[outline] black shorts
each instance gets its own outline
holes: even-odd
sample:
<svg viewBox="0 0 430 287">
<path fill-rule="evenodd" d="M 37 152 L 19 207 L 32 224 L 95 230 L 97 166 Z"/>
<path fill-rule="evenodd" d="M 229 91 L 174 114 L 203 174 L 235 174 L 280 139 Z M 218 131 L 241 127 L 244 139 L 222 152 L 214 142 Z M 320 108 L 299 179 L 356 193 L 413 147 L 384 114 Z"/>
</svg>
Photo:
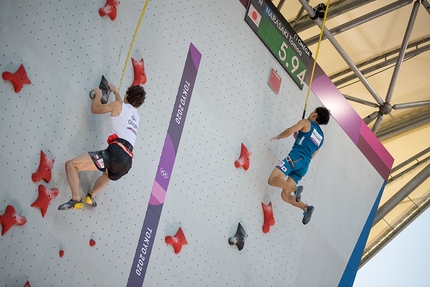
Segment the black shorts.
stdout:
<svg viewBox="0 0 430 287">
<path fill-rule="evenodd" d="M 132 166 L 132 159 L 129 154 L 124 151 L 120 145 L 116 144 L 110 144 L 106 150 L 102 150 L 93 152 L 88 152 L 94 163 L 98 169 L 105 173 L 107 169 L 109 179 L 116 181 L 129 172 Z"/>
</svg>

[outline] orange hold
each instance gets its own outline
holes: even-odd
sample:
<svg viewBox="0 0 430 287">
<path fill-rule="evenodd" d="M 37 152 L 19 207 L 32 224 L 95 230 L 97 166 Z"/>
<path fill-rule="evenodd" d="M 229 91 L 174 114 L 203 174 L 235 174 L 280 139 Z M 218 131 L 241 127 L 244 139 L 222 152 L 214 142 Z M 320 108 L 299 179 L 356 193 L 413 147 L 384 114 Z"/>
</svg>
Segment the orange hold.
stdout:
<svg viewBox="0 0 430 287">
<path fill-rule="evenodd" d="M 147 79 L 144 66 L 144 62 L 143 57 L 140 61 L 136 61 L 136 60 L 132 58 L 132 63 L 134 70 L 134 80 L 132 84 L 133 85 L 138 85 L 145 84 L 147 81 Z"/>
<path fill-rule="evenodd" d="M 12 227 L 16 225 L 24 225 L 27 221 L 25 217 L 21 216 L 18 215 L 15 209 L 12 205 L 8 205 L 6 208 L 4 215 L 0 215 L 0 223 L 2 226 L 2 236 Z"/>
<path fill-rule="evenodd" d="M 116 19 L 117 13 L 117 7 L 119 6 L 120 2 L 117 0 L 107 0 L 107 1 L 106 5 L 102 8 L 99 9 L 99 15 L 103 17 L 104 16 L 108 15 L 112 21 Z"/>
<path fill-rule="evenodd" d="M 234 162 L 236 168 L 238 168 L 243 167 L 245 171 L 248 170 L 248 169 L 250 165 L 250 158 L 251 154 L 244 144 L 242 142 L 241 147 L 241 152 L 239 158 L 239 159 Z"/>
<path fill-rule="evenodd" d="M 42 217 L 44 217 L 50 203 L 51 199 L 59 195 L 59 191 L 57 188 L 49 189 L 45 186 L 43 185 L 39 185 L 38 190 L 38 197 L 35 202 L 31 203 L 31 207 L 38 207 L 40 208 L 42 213 Z"/>
<path fill-rule="evenodd" d="M 167 236 L 165 237 L 165 241 L 167 244 L 171 244 L 173 246 L 175 254 L 178 254 L 181 250 L 183 245 L 188 244 L 182 229 L 180 226 L 177 232 L 173 237 L 171 236 Z"/>
<path fill-rule="evenodd" d="M 31 84 L 31 82 L 28 77 L 25 69 L 23 65 L 21 64 L 17 71 L 14 73 L 6 72 L 2 73 L 2 78 L 11 82 L 13 86 L 16 93 L 20 92 L 23 87 L 24 84 Z"/>
<path fill-rule="evenodd" d="M 275 223 L 275 221 L 273 213 L 272 205 L 271 201 L 268 205 L 265 205 L 262 201 L 262 206 L 264 217 L 264 223 L 262 228 L 263 232 L 264 233 L 268 233 L 270 230 L 270 226 L 273 226 Z"/>
<path fill-rule="evenodd" d="M 52 174 L 51 173 L 52 167 L 54 163 L 55 159 L 49 159 L 43 151 L 41 151 L 40 158 L 40 162 L 38 170 L 34 173 L 32 174 L 32 178 L 33 182 L 38 182 L 42 179 L 43 179 L 48 183 L 50 182 Z"/>
</svg>

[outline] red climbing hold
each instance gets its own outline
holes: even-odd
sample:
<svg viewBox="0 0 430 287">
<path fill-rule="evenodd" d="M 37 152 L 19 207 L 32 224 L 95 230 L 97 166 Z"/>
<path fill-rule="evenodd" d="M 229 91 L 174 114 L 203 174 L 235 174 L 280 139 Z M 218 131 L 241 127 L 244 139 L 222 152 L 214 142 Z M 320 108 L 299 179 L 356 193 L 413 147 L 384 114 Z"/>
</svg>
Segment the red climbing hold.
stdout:
<svg viewBox="0 0 430 287">
<path fill-rule="evenodd" d="M 143 57 L 140 61 L 136 61 L 136 60 L 132 58 L 132 63 L 134 70 L 134 80 L 132 84 L 133 85 L 138 85 L 145 84 L 147 80 L 147 79 L 144 66 L 144 62 Z"/>
<path fill-rule="evenodd" d="M 92 239 L 90 239 L 89 244 L 91 247 L 95 246 L 96 245 L 96 241 Z"/>
<path fill-rule="evenodd" d="M 112 21 L 116 19 L 117 13 L 117 8 L 120 3 L 118 0 L 107 0 L 107 1 L 106 5 L 102 8 L 99 9 L 99 15 L 103 17 L 104 16 L 108 15 Z"/>
<path fill-rule="evenodd" d="M 39 185 L 38 190 L 38 197 L 35 202 L 31 204 L 31 207 L 38 207 L 40 208 L 42 213 L 42 217 L 44 217 L 50 203 L 51 199 L 59 195 L 59 190 L 56 188 L 49 189 L 45 186 L 43 185 Z"/>
<path fill-rule="evenodd" d="M 28 282 L 30 281 L 27 281 L 24 286 L 25 287 L 31 287 L 30 283 Z"/>
<path fill-rule="evenodd" d="M 64 255 L 64 250 L 60 250 L 59 253 L 60 258 L 62 258 Z"/>
<path fill-rule="evenodd" d="M 21 216 L 18 215 L 15 209 L 12 205 L 8 205 L 6 208 L 4 215 L 0 215 L 0 222 L 2 226 L 2 236 L 12 227 L 16 225 L 24 225 L 27 221 L 25 217 Z"/>
<path fill-rule="evenodd" d="M 15 73 L 5 72 L 2 73 L 2 78 L 11 82 L 13 86 L 16 93 L 20 92 L 23 87 L 24 84 L 31 84 L 31 82 L 28 77 L 25 69 L 23 65 L 21 64 L 17 71 Z"/>
<path fill-rule="evenodd" d="M 262 201 L 262 205 L 264 217 L 264 223 L 262 228 L 263 232 L 264 233 L 268 233 L 270 230 L 270 226 L 273 226 L 275 223 L 275 221 L 273 213 L 272 205 L 271 201 L 268 205 L 265 205 Z"/>
<path fill-rule="evenodd" d="M 34 173 L 32 174 L 32 178 L 33 182 L 38 182 L 42 179 L 44 179 L 47 183 L 50 182 L 51 178 L 51 172 L 55 159 L 49 159 L 43 151 L 41 151 L 40 158 L 40 162 L 38 170 Z"/>
<path fill-rule="evenodd" d="M 180 226 L 177 232 L 173 237 L 171 236 L 166 236 L 165 238 L 165 242 L 172 245 L 176 254 L 178 254 L 180 252 L 183 245 L 188 244 L 186 240 L 185 236 Z"/>
<path fill-rule="evenodd" d="M 250 165 L 250 158 L 251 154 L 244 144 L 242 142 L 241 147 L 241 151 L 239 159 L 235 161 L 235 167 L 238 168 L 242 167 L 245 169 L 243 170 L 248 170 L 248 169 Z"/>
</svg>

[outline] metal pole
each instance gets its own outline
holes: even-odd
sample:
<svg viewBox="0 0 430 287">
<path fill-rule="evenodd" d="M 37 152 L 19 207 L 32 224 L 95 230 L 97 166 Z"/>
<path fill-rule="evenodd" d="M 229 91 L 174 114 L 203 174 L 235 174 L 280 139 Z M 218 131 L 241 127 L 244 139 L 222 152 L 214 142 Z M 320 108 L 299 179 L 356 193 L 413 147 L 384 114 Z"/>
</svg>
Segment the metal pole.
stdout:
<svg viewBox="0 0 430 287">
<path fill-rule="evenodd" d="M 412 3 L 413 0 L 404 0 L 400 1 L 397 1 L 390 4 L 367 14 L 357 18 L 354 20 L 341 25 L 329 30 L 333 36 L 341 33 L 358 26 L 372 20 L 385 15 L 402 7 L 408 4 Z M 316 35 L 304 41 L 307 46 L 310 46 L 318 42 L 319 36 L 320 35 Z"/>
<path fill-rule="evenodd" d="M 370 67 L 361 70 L 361 71 L 363 75 L 376 71 L 389 65 L 392 64 L 397 60 L 394 56 L 393 58 L 387 59 L 380 63 L 378 63 Z M 430 50 L 430 45 L 427 45 L 413 50 L 405 54 L 405 58 L 407 59 L 418 55 L 429 50 Z M 349 75 L 333 83 L 337 86 L 339 86 L 355 79 L 357 77 L 354 75 Z M 332 80 L 334 80 L 334 77 L 331 77 Z"/>
<path fill-rule="evenodd" d="M 383 118 L 383 115 L 379 114 L 377 119 L 373 127 L 372 128 L 372 132 L 375 134 L 379 127 L 382 122 Z"/>
<path fill-rule="evenodd" d="M 283 5 L 285 2 L 285 0 L 280 0 L 280 2 L 279 2 L 277 7 L 279 11 L 282 9 Z"/>
<path fill-rule="evenodd" d="M 374 0 L 349 0 L 345 1 L 336 1 L 331 5 L 330 12 L 327 19 L 331 19 L 340 15 L 369 3 L 376 1 Z M 304 16 L 298 21 L 293 21 L 291 24 L 296 32 L 299 33 L 310 28 L 314 26 L 313 20 L 308 17 L 314 15 L 313 11 L 311 14 L 308 10 L 308 16 Z M 323 2 L 325 1 L 320 1 Z"/>
<path fill-rule="evenodd" d="M 331 34 L 328 29 L 324 29 L 324 34 L 331 43 L 356 75 L 362 82 L 363 84 L 379 105 L 383 105 L 383 102 L 381 98 L 377 93 L 358 69 L 340 45 Z M 304 0 L 298 0 L 307 11 L 310 16 L 314 16 L 315 13 L 310 5 Z M 322 23 L 320 19 L 316 19 L 315 21 L 320 28 L 322 27 Z"/>
<path fill-rule="evenodd" d="M 406 166 L 413 162 L 417 161 L 417 159 L 421 157 L 430 152 L 430 147 L 426 149 L 417 154 L 405 161 L 401 163 L 393 168 L 392 167 L 391 174 L 392 174 L 396 172 Z"/>
<path fill-rule="evenodd" d="M 426 111 L 420 113 L 406 119 L 398 122 L 392 125 L 385 127 L 376 133 L 376 137 L 381 141 L 385 140 L 389 138 L 400 134 L 426 124 L 430 123 L 430 114 L 427 109 Z"/>
<path fill-rule="evenodd" d="M 414 4 L 405 34 L 396 64 L 393 74 L 388 90 L 386 98 L 386 102 L 389 103 L 391 100 L 394 88 L 398 75 L 405 53 L 407 46 L 412 30 L 418 11 L 419 5 L 421 4 L 417 0 Z"/>
<path fill-rule="evenodd" d="M 424 101 L 413 102 L 407 103 L 401 103 L 393 105 L 393 109 L 402 109 L 418 107 L 426 106 L 430 106 L 430 100 L 426 100 Z"/>
<path fill-rule="evenodd" d="M 295 25 L 300 18 L 303 14 L 304 10 L 303 6 L 301 6 L 298 13 L 297 14 L 294 21 L 292 21 L 291 26 L 294 28 Z M 319 35 L 317 36 L 317 40 L 318 42 Z M 308 4 L 310 0 L 307 0 Z"/>
<path fill-rule="evenodd" d="M 371 102 L 358 98 L 344 94 L 342 95 L 348 100 L 352 101 L 365 105 L 375 108 L 378 108 L 378 105 L 375 103 Z"/>
<path fill-rule="evenodd" d="M 399 204 L 408 196 L 420 185 L 426 180 L 430 177 L 430 163 L 422 170 L 410 181 L 403 187 L 393 196 L 384 204 L 380 207 L 378 209 L 374 219 L 373 226 L 377 223 Z"/>
</svg>

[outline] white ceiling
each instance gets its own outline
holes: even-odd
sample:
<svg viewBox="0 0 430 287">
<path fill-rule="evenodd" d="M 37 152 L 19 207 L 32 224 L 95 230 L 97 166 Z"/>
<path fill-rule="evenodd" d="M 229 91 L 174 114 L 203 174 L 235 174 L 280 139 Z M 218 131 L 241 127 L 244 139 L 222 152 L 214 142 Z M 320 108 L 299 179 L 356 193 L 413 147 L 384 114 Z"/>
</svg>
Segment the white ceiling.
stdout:
<svg viewBox="0 0 430 287">
<path fill-rule="evenodd" d="M 401 47 L 415 1 L 391 12 L 344 32 L 334 36 L 337 41 L 346 53 L 356 65 Z M 430 51 L 426 51 L 403 62 L 394 89 L 391 100 L 391 105 L 405 103 L 430 100 Z M 383 140 L 383 144 L 395 159 L 394 166 L 412 157 L 430 146 L 430 122 L 396 136 Z M 410 195 L 410 199 L 405 200 L 388 215 L 384 219 L 385 221 L 374 226 L 369 238 L 369 242 L 380 240 L 381 234 L 387 231 L 390 225 L 396 226 L 411 210 L 430 195 L 430 180 L 429 178 Z M 333 75 L 350 67 L 343 59 L 329 40 L 322 40 L 317 61 L 328 76 Z M 400 2 L 393 0 L 377 0 L 327 20 L 325 27 L 329 30 L 395 2 Z M 369 83 L 384 102 L 393 74 L 395 64 L 365 75 Z M 408 43 L 415 42 L 424 38 L 430 37 L 430 15 L 421 3 Z M 375 99 L 359 80 L 355 79 L 338 87 L 343 94 L 375 103 Z M 430 106 L 426 107 L 392 110 L 390 114 L 384 115 L 380 129 L 397 121 L 406 119 L 418 111 L 430 114 Z M 387 185 L 380 205 L 382 205 L 429 163 L 423 165 L 392 183 Z M 285 0 L 280 11 L 291 24 L 302 6 L 298 0 Z M 363 119 L 379 109 L 350 101 L 353 108 Z M 299 34 L 304 41 L 320 33 L 320 28 L 315 25 Z M 314 7 L 321 3 L 327 2 L 311 0 L 308 5 Z M 309 46 L 315 58 L 317 44 Z M 280 1 L 272 1 L 277 7 Z M 375 121 L 368 125 L 371 129 Z M 421 45 L 430 45 L 430 41 Z M 339 1 L 331 1 L 332 4 Z"/>
</svg>

